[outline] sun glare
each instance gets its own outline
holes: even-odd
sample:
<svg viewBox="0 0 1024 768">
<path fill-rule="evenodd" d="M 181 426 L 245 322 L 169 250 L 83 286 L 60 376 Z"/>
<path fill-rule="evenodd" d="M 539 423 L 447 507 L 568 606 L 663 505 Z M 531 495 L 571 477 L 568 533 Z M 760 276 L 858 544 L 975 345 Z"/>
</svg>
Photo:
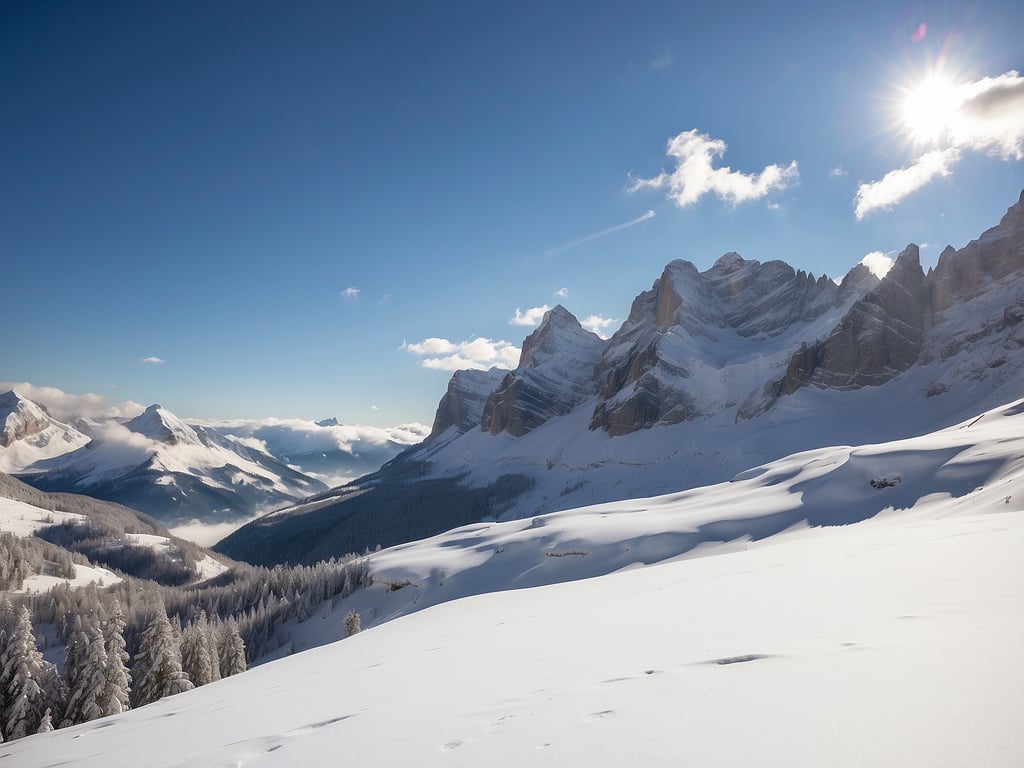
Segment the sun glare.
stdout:
<svg viewBox="0 0 1024 768">
<path fill-rule="evenodd" d="M 910 139 L 917 143 L 937 143 L 955 121 L 962 99 L 952 81 L 946 78 L 933 75 L 920 82 L 917 86 L 908 91 L 902 102 L 903 121 Z"/>
</svg>

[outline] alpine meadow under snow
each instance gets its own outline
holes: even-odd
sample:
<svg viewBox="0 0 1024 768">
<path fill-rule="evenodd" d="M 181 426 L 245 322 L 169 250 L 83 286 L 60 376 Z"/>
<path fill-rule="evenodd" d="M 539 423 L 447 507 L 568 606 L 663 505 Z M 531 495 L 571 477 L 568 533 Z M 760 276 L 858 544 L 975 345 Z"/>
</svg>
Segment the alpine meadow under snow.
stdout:
<svg viewBox="0 0 1024 768">
<path fill-rule="evenodd" d="M 336 612 L 326 607 L 293 628 L 296 647 L 325 645 L 111 718 L 13 742 L 1 752 L 21 768 L 69 763 L 79 766 L 316 765 L 328 755 L 360 754 L 380 765 L 613 765 L 626 760 L 661 765 L 826 765 L 1015 766 L 1024 752 L 1024 663 L 1020 656 L 1024 627 L 1024 400 L 935 433 L 892 443 L 813 450 L 743 472 L 730 482 L 661 497 L 611 503 L 519 521 L 475 525 L 371 555 L 374 584 L 357 592 Z M 363 631 L 342 641 L 344 613 L 359 612 Z"/>
</svg>

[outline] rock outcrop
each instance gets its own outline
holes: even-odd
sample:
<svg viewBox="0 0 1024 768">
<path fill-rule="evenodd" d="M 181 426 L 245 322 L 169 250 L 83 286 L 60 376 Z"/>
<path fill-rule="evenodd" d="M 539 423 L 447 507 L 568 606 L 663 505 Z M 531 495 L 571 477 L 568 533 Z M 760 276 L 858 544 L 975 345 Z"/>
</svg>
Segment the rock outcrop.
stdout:
<svg viewBox="0 0 1024 768">
<path fill-rule="evenodd" d="M 440 399 L 430 435 L 431 439 L 455 425 L 460 434 L 479 428 L 485 405 L 489 396 L 502 380 L 508 372 L 495 368 L 488 370 L 463 370 L 455 372 L 449 382 L 446 394 Z"/>
<path fill-rule="evenodd" d="M 553 418 L 567 413 L 580 402 L 595 392 L 593 377 L 594 366 L 604 350 L 605 342 L 595 334 L 582 328 L 576 317 L 559 304 L 546 313 L 537 328 L 523 343 L 519 366 L 505 376 L 499 386 L 486 401 L 480 423 L 481 429 L 494 435 L 504 431 L 514 436 L 520 436 Z"/>
<path fill-rule="evenodd" d="M 15 442 L 38 434 L 51 426 L 51 420 L 42 408 L 23 398 L 13 391 L 8 391 L 0 395 L 0 446 L 9 447 Z"/>
</svg>

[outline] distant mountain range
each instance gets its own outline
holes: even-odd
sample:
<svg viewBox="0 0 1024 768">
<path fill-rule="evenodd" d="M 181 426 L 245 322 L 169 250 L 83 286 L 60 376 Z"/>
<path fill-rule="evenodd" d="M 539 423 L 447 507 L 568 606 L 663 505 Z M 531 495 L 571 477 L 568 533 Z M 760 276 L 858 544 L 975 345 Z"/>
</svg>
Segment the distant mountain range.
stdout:
<svg viewBox="0 0 1024 768">
<path fill-rule="evenodd" d="M 1024 382 L 1024 193 L 1000 223 L 961 249 L 945 248 L 933 269 L 922 270 L 917 245 L 908 245 L 881 280 L 860 264 L 839 282 L 807 274 L 779 261 L 763 263 L 728 253 L 703 273 L 687 261 L 671 261 L 649 291 L 637 295 L 624 325 L 607 341 L 585 330 L 571 313 L 559 306 L 549 312 L 524 344 L 516 370 L 455 372 L 439 405 L 430 437 L 368 476 L 242 527 L 217 546 L 221 552 L 255 562 L 309 562 L 333 554 L 412 540 L 476 520 L 518 518 L 600 502 L 664 493 L 729 479 L 738 472 L 794 452 L 830 445 L 885 441 L 933 431 L 1020 396 Z"/>
<path fill-rule="evenodd" d="M 70 425 L 53 418 L 43 406 L 12 391 L 0 394 L 0 470 L 10 473 L 43 490 L 81 493 L 133 507 L 172 525 L 194 521 L 219 522 L 242 519 L 328 490 L 328 482 L 352 478 L 375 469 L 422 436 L 412 427 L 387 431 L 345 427 L 332 420 L 325 427 L 301 421 L 228 422 L 222 427 L 186 423 L 159 405 L 153 405 L 134 418 L 123 421 L 76 419 Z"/>
</svg>

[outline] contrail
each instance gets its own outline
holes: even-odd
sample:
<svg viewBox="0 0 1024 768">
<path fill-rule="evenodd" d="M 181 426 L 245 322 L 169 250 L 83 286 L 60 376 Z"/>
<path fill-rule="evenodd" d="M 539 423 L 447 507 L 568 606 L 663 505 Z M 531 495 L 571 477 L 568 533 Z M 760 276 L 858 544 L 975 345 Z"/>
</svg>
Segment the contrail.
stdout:
<svg viewBox="0 0 1024 768">
<path fill-rule="evenodd" d="M 570 249 L 591 241 L 635 225 L 650 219 L 656 215 L 653 210 L 649 210 L 640 216 L 632 220 L 591 234 L 547 250 L 545 255 L 551 255 L 565 250 Z"/>
</svg>

